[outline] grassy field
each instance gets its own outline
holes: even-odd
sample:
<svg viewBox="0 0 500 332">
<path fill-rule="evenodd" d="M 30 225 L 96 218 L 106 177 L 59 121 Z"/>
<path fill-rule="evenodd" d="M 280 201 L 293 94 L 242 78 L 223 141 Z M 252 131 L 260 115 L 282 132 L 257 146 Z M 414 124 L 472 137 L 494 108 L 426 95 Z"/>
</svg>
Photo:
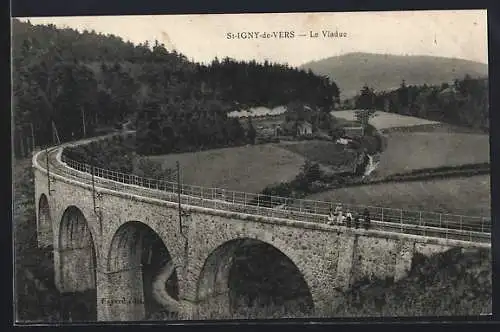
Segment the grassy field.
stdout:
<svg viewBox="0 0 500 332">
<path fill-rule="evenodd" d="M 380 111 L 376 111 L 375 116 L 370 120 L 370 124 L 371 124 L 376 128 L 380 130 L 395 127 L 414 126 L 418 125 L 439 124 L 438 122 L 432 121 L 410 116 L 405 116 L 397 114 Z M 344 119 L 350 121 L 355 121 L 355 110 L 343 110 L 341 111 L 334 111 L 330 113 L 333 117 Z"/>
<path fill-rule="evenodd" d="M 457 166 L 467 164 L 472 164 L 489 162 L 489 139 L 488 135 L 457 133 L 392 133 L 387 136 L 388 141 L 387 148 L 381 155 L 380 162 L 374 174 L 378 177 L 382 177 L 393 174 L 407 172 L 414 170 L 447 166 Z"/>
<path fill-rule="evenodd" d="M 491 215 L 490 178 L 487 174 L 471 177 L 415 182 L 409 182 L 378 184 L 367 185 L 363 186 L 337 189 L 308 196 L 307 199 L 341 202 L 347 204 L 365 205 L 425 211 L 488 217 Z"/>
<path fill-rule="evenodd" d="M 189 153 L 173 154 L 148 157 L 153 160 L 160 161 L 164 167 L 174 168 L 176 161 L 180 161 L 183 182 L 189 184 L 210 187 L 217 187 L 246 192 L 260 192 L 268 185 L 292 180 L 299 172 L 305 160 L 302 156 L 272 144 L 227 148 Z"/>
</svg>

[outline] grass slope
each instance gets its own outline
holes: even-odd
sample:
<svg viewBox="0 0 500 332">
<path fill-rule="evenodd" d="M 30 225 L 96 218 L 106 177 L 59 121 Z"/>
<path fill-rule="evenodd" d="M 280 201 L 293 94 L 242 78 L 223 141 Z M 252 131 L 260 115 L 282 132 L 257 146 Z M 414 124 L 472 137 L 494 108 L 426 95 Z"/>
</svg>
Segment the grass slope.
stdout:
<svg viewBox="0 0 500 332">
<path fill-rule="evenodd" d="M 329 141 L 312 140 L 310 141 L 283 142 L 279 145 L 287 150 L 298 154 L 309 160 L 322 164 L 326 166 L 331 166 L 339 170 L 352 170 L 353 164 L 356 158 L 356 154 L 354 152 L 345 150 L 344 146 L 339 145 Z"/>
<path fill-rule="evenodd" d="M 377 129 L 382 130 L 391 128 L 406 127 L 426 125 L 435 125 L 439 124 L 439 122 L 422 119 L 417 117 L 401 115 L 397 114 L 380 111 L 376 111 L 373 118 L 370 119 L 370 123 Z M 332 111 L 330 114 L 335 117 L 341 119 L 349 121 L 356 121 L 355 110 L 341 110 L 339 111 Z"/>
<path fill-rule="evenodd" d="M 486 163 L 490 161 L 489 150 L 489 135 L 454 133 L 416 133 L 392 133 L 387 135 L 387 148 L 382 154 L 380 158 L 380 162 L 374 174 L 377 177 L 384 177 L 393 174 L 414 171 L 412 170 L 435 168 L 446 166 L 458 166 L 468 164 Z"/>
<path fill-rule="evenodd" d="M 345 293 L 344 299 L 333 313 L 333 316 L 367 317 L 384 316 L 459 316 L 488 314 L 492 312 L 492 275 L 491 254 L 489 250 L 480 249 L 464 251 L 457 248 L 444 253 L 434 255 L 428 258 L 422 256 L 416 259 L 408 276 L 395 283 L 380 281 L 364 284 L 360 284 Z"/>
<path fill-rule="evenodd" d="M 480 175 L 472 177 L 413 182 L 375 184 L 346 188 L 342 188 L 314 194 L 306 197 L 313 200 L 341 202 L 347 204 L 376 206 L 425 211 L 488 217 L 491 215 L 490 180 L 490 175 Z"/>
<path fill-rule="evenodd" d="M 298 173 L 305 160 L 302 156 L 279 147 L 274 144 L 224 148 L 198 152 L 152 156 L 147 158 L 162 162 L 163 167 L 174 168 L 176 161 L 180 162 L 183 182 L 189 184 L 210 187 L 216 187 L 247 192 L 261 192 L 268 184 L 291 181 Z"/>
<path fill-rule="evenodd" d="M 322 60 L 310 62 L 300 66 L 304 69 L 311 69 L 314 73 L 327 76 L 336 82 L 340 89 L 342 98 L 350 98 L 359 92 L 365 83 L 377 91 L 394 89 L 400 86 L 401 82 L 405 80 L 407 85 L 421 85 L 425 84 L 432 85 L 440 85 L 444 82 L 450 82 L 458 78 L 463 78 L 467 73 L 473 77 L 488 77 L 488 65 L 481 63 L 460 59 L 426 56 L 408 56 L 365 53 L 350 53 L 345 55 L 330 57 Z"/>
</svg>

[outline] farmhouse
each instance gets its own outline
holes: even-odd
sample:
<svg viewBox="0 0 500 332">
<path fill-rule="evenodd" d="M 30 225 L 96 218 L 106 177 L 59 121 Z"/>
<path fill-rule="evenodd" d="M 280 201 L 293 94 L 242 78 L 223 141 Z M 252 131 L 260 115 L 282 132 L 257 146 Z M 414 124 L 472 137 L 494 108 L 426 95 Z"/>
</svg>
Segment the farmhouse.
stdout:
<svg viewBox="0 0 500 332">
<path fill-rule="evenodd" d="M 312 124 L 306 121 L 304 121 L 297 124 L 297 136 L 305 136 L 312 135 Z"/>
</svg>

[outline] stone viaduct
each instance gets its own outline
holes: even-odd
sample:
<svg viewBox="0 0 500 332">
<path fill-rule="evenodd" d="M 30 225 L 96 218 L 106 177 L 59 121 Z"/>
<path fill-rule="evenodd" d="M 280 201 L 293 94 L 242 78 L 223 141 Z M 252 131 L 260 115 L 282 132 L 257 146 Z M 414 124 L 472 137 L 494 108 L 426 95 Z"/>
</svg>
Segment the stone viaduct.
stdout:
<svg viewBox="0 0 500 332">
<path fill-rule="evenodd" d="M 202 318 L 216 307 L 225 314 L 231 311 L 231 268 L 237 258 L 236 252 L 242 248 L 263 245 L 273 247 L 280 258 L 290 263 L 311 304 L 311 315 L 318 317 L 328 315 L 337 298 L 355 282 L 363 278 L 403 278 L 411 268 L 413 256 L 417 253 L 427 255 L 448 250 L 453 247 L 491 247 L 489 242 L 468 241 L 407 234 L 374 229 L 364 230 L 234 211 L 193 203 L 183 204 L 181 214 L 175 193 L 165 193 L 165 198 L 152 194 L 156 190 L 97 177 L 92 182 L 88 173 L 78 171 L 61 161 L 62 146 L 48 152 L 40 151 L 33 157 L 39 247 L 53 247 L 56 285 L 62 293 L 96 289 L 97 317 L 99 321 L 143 320 L 151 304 L 161 302 L 172 311 L 177 311 L 184 320 Z M 155 281 L 152 276 L 159 272 L 157 268 L 150 274 L 145 273 L 153 264 L 169 271 L 163 281 Z"/>
</svg>

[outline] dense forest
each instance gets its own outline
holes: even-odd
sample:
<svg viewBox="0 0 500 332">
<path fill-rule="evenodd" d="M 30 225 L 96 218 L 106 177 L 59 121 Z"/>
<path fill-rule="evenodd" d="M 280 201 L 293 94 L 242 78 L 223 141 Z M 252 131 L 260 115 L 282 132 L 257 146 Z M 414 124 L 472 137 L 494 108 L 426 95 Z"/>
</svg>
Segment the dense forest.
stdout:
<svg viewBox="0 0 500 332">
<path fill-rule="evenodd" d="M 435 86 L 421 85 L 423 86 L 408 85 L 403 81 L 398 89 L 387 92 L 376 93 L 369 87 L 365 85 L 358 96 L 353 99 L 354 107 L 364 109 L 377 109 L 404 115 L 414 116 L 427 119 L 481 130 L 487 132 L 489 128 L 488 80 L 472 78 L 466 74 L 464 78 L 455 80 L 452 84 L 445 83 Z M 346 105 L 349 109 L 352 105 Z"/>
<path fill-rule="evenodd" d="M 314 107 L 328 109 L 338 101 L 339 91 L 335 83 L 324 77 L 315 75 L 310 71 L 301 70 L 280 64 L 235 61 L 231 59 L 215 59 L 207 65 L 189 61 L 185 56 L 174 51 L 168 51 L 163 44 L 156 42 L 152 45 L 147 42 L 137 45 L 124 41 L 119 37 L 86 31 L 82 32 L 67 28 L 61 29 L 51 25 L 37 25 L 13 19 L 13 101 L 15 124 L 15 150 L 17 155 L 24 154 L 34 146 L 42 146 L 93 135 L 107 128 L 118 127 L 126 121 L 138 129 L 137 152 L 142 154 L 163 153 L 245 143 L 248 136 L 238 121 L 227 118 L 227 112 L 253 106 L 265 106 L 272 107 L 294 101 L 306 103 Z"/>
</svg>

